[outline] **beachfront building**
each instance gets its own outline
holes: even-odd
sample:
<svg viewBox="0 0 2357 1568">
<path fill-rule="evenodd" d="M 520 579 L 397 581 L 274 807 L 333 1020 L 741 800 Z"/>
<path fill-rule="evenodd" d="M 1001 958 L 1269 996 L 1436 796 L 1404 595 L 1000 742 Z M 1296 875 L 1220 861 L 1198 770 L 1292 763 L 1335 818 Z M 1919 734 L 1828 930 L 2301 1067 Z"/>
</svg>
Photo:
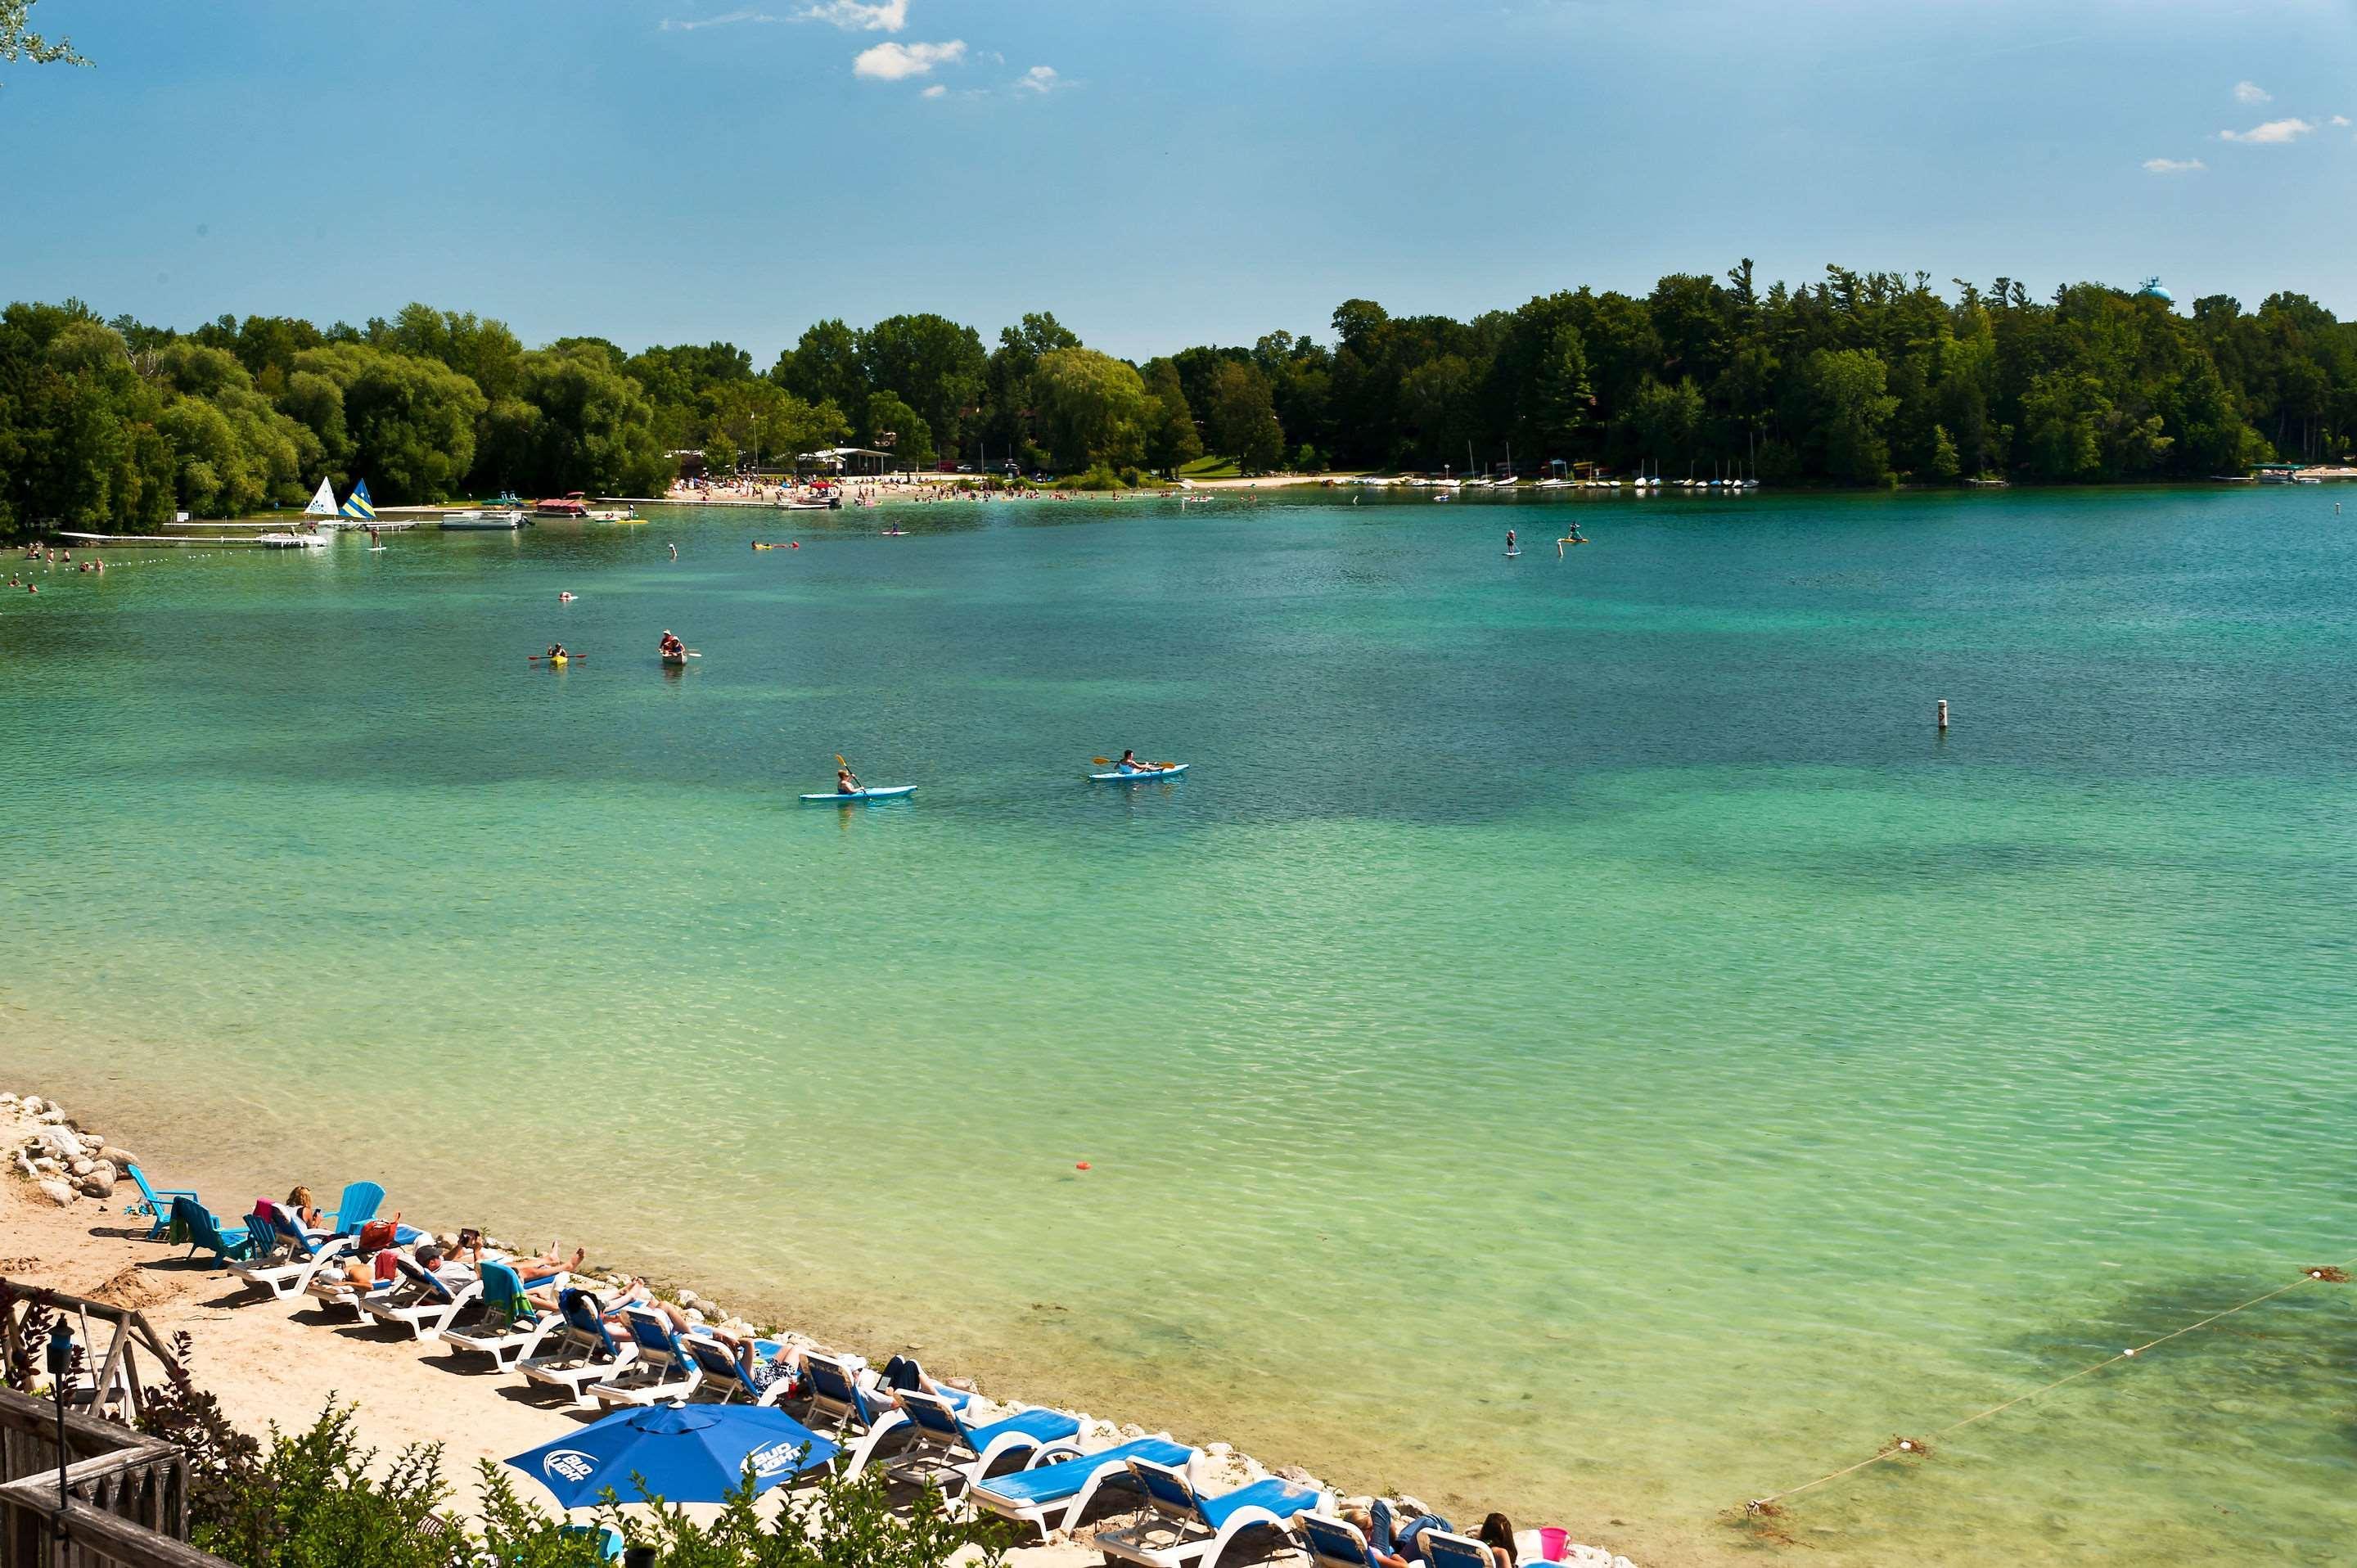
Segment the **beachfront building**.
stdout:
<svg viewBox="0 0 2357 1568">
<path fill-rule="evenodd" d="M 892 460 L 890 454 L 877 449 L 839 446 L 797 455 L 796 472 L 823 474 L 845 477 L 878 477 L 886 472 Z"/>
</svg>

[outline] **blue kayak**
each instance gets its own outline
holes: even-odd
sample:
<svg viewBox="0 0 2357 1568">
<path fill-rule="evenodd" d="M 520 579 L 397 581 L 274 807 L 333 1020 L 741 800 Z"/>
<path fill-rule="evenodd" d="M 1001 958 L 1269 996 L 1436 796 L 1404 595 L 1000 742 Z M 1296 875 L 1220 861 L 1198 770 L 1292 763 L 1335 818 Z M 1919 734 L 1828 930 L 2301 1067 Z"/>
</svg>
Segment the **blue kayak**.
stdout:
<svg viewBox="0 0 2357 1568">
<path fill-rule="evenodd" d="M 1187 771 L 1188 764 L 1179 764 L 1162 768 L 1142 768 L 1132 770 L 1089 774 L 1091 781 L 1127 782 L 1134 783 L 1177 777 Z"/>
<path fill-rule="evenodd" d="M 831 803 L 844 805 L 904 798 L 915 792 L 915 785 L 886 788 L 870 788 L 850 792 L 803 793 L 800 798 L 804 803 Z"/>
</svg>

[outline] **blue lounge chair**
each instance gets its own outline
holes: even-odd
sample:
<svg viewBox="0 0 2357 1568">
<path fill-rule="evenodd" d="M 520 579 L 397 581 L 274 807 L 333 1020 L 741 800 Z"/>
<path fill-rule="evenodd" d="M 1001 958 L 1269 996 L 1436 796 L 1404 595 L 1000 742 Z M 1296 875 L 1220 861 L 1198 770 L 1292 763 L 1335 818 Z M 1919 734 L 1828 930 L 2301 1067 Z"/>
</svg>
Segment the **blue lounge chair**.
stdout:
<svg viewBox="0 0 2357 1568">
<path fill-rule="evenodd" d="M 1291 1522 L 1312 1568 L 1380 1568 L 1363 1533 L 1348 1521 L 1313 1511 L 1295 1515 Z"/>
<path fill-rule="evenodd" d="M 627 1544 L 620 1532 L 610 1526 L 590 1525 L 561 1525 L 556 1532 L 562 1537 L 595 1537 L 597 1547 L 604 1562 L 619 1562 L 623 1558 Z"/>
<path fill-rule="evenodd" d="M 481 1266 L 482 1288 L 470 1311 L 443 1328 L 442 1340 L 461 1349 L 489 1355 L 499 1371 L 513 1370 L 519 1361 L 535 1353 L 542 1340 L 563 1322 L 557 1314 L 541 1311 L 530 1302 L 520 1274 L 510 1263 L 488 1261 Z M 560 1291 L 565 1287 L 568 1277 L 560 1273 L 552 1283 Z"/>
<path fill-rule="evenodd" d="M 1426 1561 L 1436 1568 L 1495 1568 L 1488 1545 L 1480 1541 L 1439 1529 L 1432 1529 L 1418 1533 L 1415 1539 Z"/>
<path fill-rule="evenodd" d="M 248 1236 L 254 1248 L 246 1258 L 228 1263 L 231 1272 L 248 1283 L 263 1286 L 274 1299 L 285 1303 L 302 1294 L 323 1267 L 350 1249 L 352 1238 L 310 1231 L 298 1219 L 278 1205 L 264 1203 L 248 1218 Z"/>
<path fill-rule="evenodd" d="M 407 1327 L 417 1341 L 436 1339 L 462 1309 L 479 1296 L 482 1288 L 479 1279 L 470 1280 L 455 1287 L 408 1257 L 395 1254 L 396 1283 L 393 1290 L 371 1292 L 357 1298 L 353 1304 L 364 1316 L 381 1322 Z"/>
<path fill-rule="evenodd" d="M 834 1356 L 814 1350 L 806 1352 L 802 1365 L 809 1386 L 809 1408 L 805 1419 L 814 1431 L 825 1423 L 825 1434 L 839 1444 L 838 1466 L 845 1477 L 858 1475 L 887 1436 L 904 1431 L 911 1423 L 908 1413 L 879 1392 L 872 1395 L 859 1385 L 858 1371 L 852 1364 Z"/>
<path fill-rule="evenodd" d="M 1075 1457 L 1054 1459 L 1050 1446 L 1038 1451 L 1029 1468 L 974 1480 L 965 1495 L 970 1506 L 1039 1530 L 1043 1539 L 1051 1531 L 1070 1529 L 1082 1519 L 1091 1501 L 1103 1486 L 1135 1487 L 1126 1461 L 1135 1456 L 1180 1469 L 1194 1460 L 1197 1451 L 1167 1438 L 1145 1438 Z M 1352 1568 L 1369 1568 L 1362 1561 Z"/>
<path fill-rule="evenodd" d="M 1004 1420 L 978 1428 L 968 1425 L 945 1398 L 921 1390 L 902 1390 L 898 1397 L 914 1429 L 909 1449 L 888 1470 L 892 1478 L 939 1485 L 946 1493 L 954 1482 L 970 1487 L 988 1473 L 992 1466 L 1011 1455 L 1037 1455 L 1044 1449 L 1076 1455 L 1080 1423 L 1067 1413 L 1038 1407 L 1024 1408 Z"/>
<path fill-rule="evenodd" d="M 605 1326 L 597 1297 L 579 1288 L 565 1288 L 559 1294 L 561 1327 L 553 1344 L 517 1361 L 516 1367 L 529 1381 L 563 1389 L 576 1407 L 592 1408 L 597 1402 L 585 1392 L 586 1385 L 609 1377 L 620 1367 L 634 1359 L 638 1352 L 635 1342 L 616 1343 Z"/>
<path fill-rule="evenodd" d="M 159 1189 L 153 1187 L 138 1165 L 131 1162 L 124 1168 L 143 1196 L 124 1208 L 125 1217 L 149 1219 L 153 1223 L 145 1240 L 154 1240 L 165 1238 L 170 1230 L 173 1198 L 187 1197 L 194 1202 L 199 1195 L 188 1189 Z"/>
<path fill-rule="evenodd" d="M 731 1348 L 707 1334 L 693 1333 L 680 1337 L 679 1342 L 703 1375 L 697 1397 L 708 1397 L 720 1403 L 729 1403 L 740 1398 L 758 1407 L 775 1407 L 791 1396 L 794 1380 L 789 1376 L 777 1376 L 763 1389 L 753 1380 Z M 780 1348 L 772 1341 L 755 1341 L 773 1356 Z"/>
<path fill-rule="evenodd" d="M 694 1395 L 704 1378 L 699 1363 L 683 1348 L 667 1317 L 645 1307 L 624 1307 L 621 1317 L 638 1353 L 632 1361 L 612 1377 L 588 1386 L 587 1393 L 600 1404 L 645 1406 L 685 1402 Z"/>
<path fill-rule="evenodd" d="M 185 1237 L 189 1242 L 189 1256 L 200 1247 L 210 1251 L 217 1263 L 228 1264 L 246 1259 L 259 1244 L 245 1228 L 223 1228 L 210 1211 L 193 1197 L 177 1196 L 172 1202 L 172 1229 L 176 1237 Z"/>
<path fill-rule="evenodd" d="M 1109 1563 L 1117 1559 L 1157 1568 L 1214 1568 L 1231 1541 L 1247 1530 L 1265 1526 L 1281 1530 L 1296 1516 L 1317 1509 L 1329 1501 L 1325 1493 L 1270 1477 L 1213 1498 L 1200 1494 L 1183 1471 L 1148 1460 L 1132 1458 L 1128 1466 L 1146 1494 L 1148 1514 L 1135 1525 L 1099 1535 L 1096 1541 Z"/>
</svg>

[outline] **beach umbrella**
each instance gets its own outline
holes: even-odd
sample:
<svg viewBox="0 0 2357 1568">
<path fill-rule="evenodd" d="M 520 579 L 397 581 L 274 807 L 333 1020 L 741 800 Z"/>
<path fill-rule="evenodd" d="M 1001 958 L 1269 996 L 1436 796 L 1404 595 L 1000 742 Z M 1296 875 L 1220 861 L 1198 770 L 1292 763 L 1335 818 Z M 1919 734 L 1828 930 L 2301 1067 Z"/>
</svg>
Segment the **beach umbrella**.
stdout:
<svg viewBox="0 0 2357 1568">
<path fill-rule="evenodd" d="M 643 1477 L 647 1492 L 673 1502 L 719 1502 L 738 1484 L 749 1461 L 758 1492 L 783 1483 L 804 1471 L 824 1466 L 840 1451 L 836 1445 L 774 1408 L 716 1405 L 659 1407 L 619 1412 L 558 1440 L 504 1461 L 541 1481 L 566 1509 L 592 1505 L 608 1486 L 627 1501 L 637 1501 L 633 1475 Z"/>
</svg>

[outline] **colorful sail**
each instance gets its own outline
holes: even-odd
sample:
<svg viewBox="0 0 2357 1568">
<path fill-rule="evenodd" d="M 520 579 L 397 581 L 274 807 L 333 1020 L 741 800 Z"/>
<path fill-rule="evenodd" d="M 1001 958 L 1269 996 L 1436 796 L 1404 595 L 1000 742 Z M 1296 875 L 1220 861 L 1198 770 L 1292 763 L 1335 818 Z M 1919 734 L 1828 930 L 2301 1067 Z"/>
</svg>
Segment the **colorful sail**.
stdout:
<svg viewBox="0 0 2357 1568">
<path fill-rule="evenodd" d="M 375 519 L 375 514 L 365 480 L 356 482 L 355 489 L 341 508 L 340 516 L 347 520 L 371 523 Z"/>
<path fill-rule="evenodd" d="M 324 478 L 321 485 L 305 510 L 304 516 L 332 517 L 337 516 L 337 504 L 330 481 Z"/>
</svg>

